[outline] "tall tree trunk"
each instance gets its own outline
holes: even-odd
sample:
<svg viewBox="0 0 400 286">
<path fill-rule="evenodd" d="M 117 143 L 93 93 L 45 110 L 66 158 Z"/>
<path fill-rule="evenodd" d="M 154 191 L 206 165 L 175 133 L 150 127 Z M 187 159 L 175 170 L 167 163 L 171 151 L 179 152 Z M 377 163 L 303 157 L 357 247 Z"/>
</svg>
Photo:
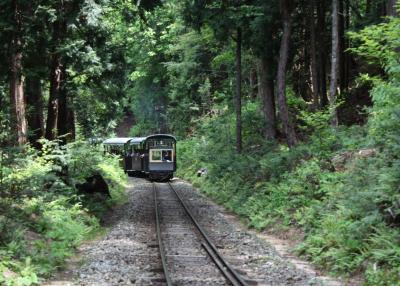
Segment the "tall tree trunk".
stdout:
<svg viewBox="0 0 400 286">
<path fill-rule="evenodd" d="M 337 97 L 338 82 L 339 64 L 339 32 L 338 9 L 338 0 L 332 0 L 332 41 L 331 64 L 331 71 L 330 86 L 329 97 L 331 112 L 331 123 L 334 127 L 338 126 L 338 118 L 336 105 Z"/>
<path fill-rule="evenodd" d="M 397 17 L 399 15 L 397 11 L 397 7 L 396 7 L 398 0 L 388 0 L 387 5 L 387 14 L 388 16 Z"/>
<path fill-rule="evenodd" d="M 72 99 L 67 97 L 66 89 L 64 89 L 60 92 L 59 107 L 57 123 L 57 131 L 59 136 L 63 143 L 72 142 L 75 138 L 75 118 L 73 110 L 71 107 L 72 105 Z M 162 129 L 165 134 L 166 131 L 166 127 L 165 129 L 164 125 Z"/>
<path fill-rule="evenodd" d="M 57 123 L 59 108 L 59 96 L 62 86 L 62 84 L 64 73 L 61 61 L 61 55 L 56 52 L 52 56 L 52 60 L 50 80 L 50 87 L 47 116 L 46 128 L 46 132 L 45 137 L 49 140 L 54 140 L 57 136 Z"/>
<path fill-rule="evenodd" d="M 72 108 L 73 104 L 73 99 L 69 94 L 68 96 L 68 91 L 66 87 L 67 73 L 64 66 L 62 72 L 63 76 L 62 81 L 62 85 L 58 95 L 59 97 L 58 107 L 57 128 L 57 133 L 63 143 L 72 142 L 75 138 L 75 119 L 74 112 Z M 165 120 L 162 120 L 163 125 L 165 124 Z M 163 127 L 164 132 L 165 134 L 165 127 Z M 165 106 L 165 102 L 163 102 L 163 106 Z"/>
<path fill-rule="evenodd" d="M 327 74 L 327 67 L 326 60 L 327 56 L 326 51 L 327 48 L 325 44 L 325 35 L 326 23 L 325 19 L 326 11 L 326 5 L 325 1 L 318 1 L 317 9 L 318 23 L 318 30 L 317 28 L 318 36 L 318 51 L 319 49 L 318 58 L 319 80 L 320 94 L 321 98 L 320 99 L 320 103 L 321 107 L 325 107 L 328 105 L 327 90 L 327 82 L 326 78 Z"/>
<path fill-rule="evenodd" d="M 297 143 L 297 139 L 293 124 L 290 119 L 287 105 L 286 100 L 286 72 L 288 59 L 290 39 L 291 35 L 291 16 L 289 10 L 290 0 L 280 0 L 281 6 L 283 22 L 283 33 L 281 41 L 279 62 L 278 65 L 277 83 L 278 89 L 278 103 L 280 119 L 281 119 L 288 146 L 291 147 L 295 146 Z"/>
<path fill-rule="evenodd" d="M 320 93 L 319 78 L 318 70 L 317 53 L 316 39 L 315 18 L 314 14 L 315 10 L 315 0 L 311 0 L 313 1 L 310 1 L 310 11 L 309 20 L 310 34 L 311 46 L 310 53 L 311 75 L 313 104 L 314 108 L 318 108 L 319 106 Z"/>
<path fill-rule="evenodd" d="M 370 16 L 371 10 L 371 1 L 373 0 L 366 0 L 366 4 L 365 9 L 366 7 L 365 12 L 367 17 Z"/>
<path fill-rule="evenodd" d="M 22 56 L 23 58 L 22 50 L 21 27 L 21 12 L 19 0 L 13 0 L 12 3 L 13 11 L 14 15 L 13 16 L 15 28 L 12 34 L 10 49 L 11 53 L 10 58 L 10 91 L 11 113 L 11 129 L 14 134 L 14 136 L 20 146 L 27 143 L 27 132 L 26 109 L 26 105 L 24 93 L 24 78 L 22 72 Z"/>
<path fill-rule="evenodd" d="M 386 1 L 379 1 L 377 5 L 378 15 L 377 14 L 377 19 L 382 18 L 380 17 L 388 16 L 388 10 L 387 12 L 388 5 Z"/>
<path fill-rule="evenodd" d="M 72 108 L 72 103 L 71 100 L 68 108 L 67 121 L 67 127 L 69 135 L 68 139 L 71 141 L 74 141 L 76 137 L 75 118 L 75 114 L 73 109 Z"/>
<path fill-rule="evenodd" d="M 42 90 L 40 78 L 35 76 L 28 76 L 26 82 L 26 90 L 28 110 L 27 116 L 28 124 L 30 132 L 29 136 L 29 140 L 32 145 L 37 148 L 41 148 L 37 141 L 44 136 L 43 106 L 42 97 Z"/>
<path fill-rule="evenodd" d="M 40 81 L 45 77 L 46 63 L 46 50 L 47 42 L 45 36 L 38 36 L 46 34 L 45 31 L 46 27 L 37 24 L 33 29 L 36 31 L 35 40 L 29 43 L 25 57 L 24 66 L 26 73 L 26 92 L 27 114 L 28 128 L 29 132 L 28 137 L 29 141 L 34 148 L 41 149 L 41 144 L 37 141 L 44 136 L 44 125 L 43 102 L 42 82 Z M 26 4 L 26 17 L 30 19 L 35 19 L 35 4 L 33 0 Z"/>
<path fill-rule="evenodd" d="M 338 17 L 339 37 L 338 36 L 339 43 L 339 75 L 340 91 L 343 92 L 347 90 L 347 86 L 348 86 L 347 82 L 346 71 L 346 55 L 344 54 L 347 54 L 346 49 L 347 49 L 345 35 L 345 5 L 344 0 L 338 0 Z"/>
<path fill-rule="evenodd" d="M 345 60 L 344 61 L 344 68 L 345 82 L 346 88 L 348 91 L 349 87 L 351 78 L 352 60 L 352 55 L 347 49 L 351 48 L 351 43 L 349 37 L 345 37 L 345 49 L 346 49 L 344 53 Z M 345 31 L 348 31 L 350 28 L 351 13 L 350 4 L 347 0 L 345 3 L 346 4 L 345 15 Z"/>
<path fill-rule="evenodd" d="M 272 58 L 268 55 L 266 55 L 261 57 L 259 64 L 259 92 L 260 98 L 262 102 L 262 107 L 263 115 L 265 122 L 264 135 L 267 140 L 274 140 L 277 134 L 276 125 L 276 114 L 275 110 L 274 89 L 274 82 L 272 68 Z"/>
<path fill-rule="evenodd" d="M 68 105 L 68 101 L 66 89 L 64 88 L 65 76 L 65 70 L 63 70 L 64 78 L 63 77 L 63 82 L 61 84 L 62 86 L 58 93 L 58 103 L 57 124 L 57 135 L 61 140 L 64 144 L 65 143 L 67 142 L 69 138 L 68 137 L 72 134 L 69 134 L 68 121 L 69 114 Z"/>
<path fill-rule="evenodd" d="M 296 84 L 293 84 L 293 88 L 296 94 L 300 95 L 304 101 L 309 102 L 312 100 L 312 94 L 310 86 L 309 81 L 311 74 L 309 69 L 310 65 L 310 45 L 307 43 L 310 37 L 309 33 L 310 31 L 306 28 L 301 29 L 301 36 L 305 44 L 299 50 L 299 58 L 296 63 L 296 64 L 301 66 L 297 70 L 297 75 L 295 75 L 296 80 Z M 308 21 L 307 17 L 304 17 L 302 26 L 305 27 L 308 25 Z"/>
<path fill-rule="evenodd" d="M 57 136 L 57 130 L 59 126 L 58 122 L 60 105 L 60 97 L 61 99 L 61 104 L 65 104 L 66 102 L 64 86 L 65 82 L 65 73 L 66 69 L 63 63 L 63 57 L 58 49 L 61 44 L 65 39 L 67 26 L 65 20 L 65 10 L 64 1 L 59 1 L 57 20 L 53 23 L 53 43 L 51 61 L 50 82 L 50 86 L 47 117 L 45 138 L 49 140 L 54 140 Z M 62 109 L 63 114 L 60 116 L 64 117 L 66 112 Z"/>
<path fill-rule="evenodd" d="M 236 121 L 236 148 L 238 153 L 242 153 L 242 130 L 241 107 L 241 97 L 242 75 L 241 57 L 242 49 L 242 32 L 240 27 L 237 28 L 236 51 L 236 94 L 235 99 Z"/>
<path fill-rule="evenodd" d="M 257 98 L 258 90 L 258 81 L 257 69 L 253 68 L 249 70 L 249 79 L 250 95 L 253 99 Z"/>
</svg>

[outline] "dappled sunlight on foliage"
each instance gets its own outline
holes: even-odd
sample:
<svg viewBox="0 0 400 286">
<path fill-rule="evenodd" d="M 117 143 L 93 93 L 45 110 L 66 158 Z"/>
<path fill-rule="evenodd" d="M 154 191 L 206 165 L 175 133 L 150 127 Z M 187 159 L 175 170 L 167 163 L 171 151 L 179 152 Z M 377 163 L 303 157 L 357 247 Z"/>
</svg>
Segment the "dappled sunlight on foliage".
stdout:
<svg viewBox="0 0 400 286">
<path fill-rule="evenodd" d="M 260 0 L 226 1 L 198 0 L 32 1 L 0 0 L 0 64 L 0 167 L 0 285 L 36 285 L 61 265 L 78 244 L 98 231 L 102 215 L 111 205 L 124 201 L 125 176 L 121 170 L 118 156 L 103 153 L 100 147 L 86 144 L 88 138 L 94 145 L 109 137 L 146 136 L 157 133 L 173 134 L 177 139 L 178 175 L 191 181 L 211 198 L 242 217 L 249 226 L 260 230 L 298 228 L 305 236 L 296 251 L 320 267 L 337 275 L 362 275 L 366 285 L 397 285 L 399 281 L 400 173 L 400 68 L 399 55 L 400 37 L 399 0 L 264 1 Z M 96 178 L 108 185 L 111 195 L 85 192 Z"/>
<path fill-rule="evenodd" d="M 30 285 L 38 282 L 40 277 L 44 277 L 62 266 L 67 258 L 74 253 L 74 248 L 100 230 L 99 220 L 110 205 L 124 201 L 125 176 L 120 167 L 118 158 L 104 153 L 98 148 L 79 141 L 63 146 L 56 142 L 42 140 L 42 150 L 38 151 L 30 149 L 21 152 L 6 166 L 2 166 L 4 176 L 1 185 L 0 207 L 3 211 L 0 215 L 0 282 L 9 285 Z M 96 173 L 100 173 L 107 181 L 110 188 L 111 198 L 85 196 L 76 190 L 75 185 L 84 182 L 86 178 Z M 1 273 L 14 272 L 13 278 L 5 280 Z"/>
<path fill-rule="evenodd" d="M 234 124 L 233 118 L 228 115 L 205 119 L 194 138 L 178 143 L 180 175 L 190 180 L 204 192 L 229 209 L 244 217 L 250 226 L 259 229 L 266 229 L 270 226 L 291 227 L 301 227 L 305 233 L 305 241 L 296 248 L 298 253 L 307 257 L 317 265 L 337 274 L 349 273 L 365 270 L 368 285 L 389 285 L 382 282 L 374 284 L 387 274 L 387 281 L 396 281 L 399 254 L 400 249 L 398 245 L 399 225 L 390 214 L 391 207 L 396 212 L 395 205 L 398 200 L 398 186 L 400 182 L 398 158 L 391 152 L 396 144 L 392 141 L 380 152 L 372 151 L 370 156 L 362 157 L 357 155 L 360 150 L 372 150 L 376 133 L 371 131 L 374 127 L 375 111 L 379 108 L 374 106 L 371 122 L 367 127 L 344 127 L 334 130 L 326 126 L 326 117 L 316 118 L 317 114 L 310 116 L 303 114 L 304 121 L 313 131 L 306 142 L 291 149 L 274 143 L 257 145 L 257 125 L 249 125 L 247 132 L 252 135 L 245 138 L 246 151 L 242 154 L 237 154 L 233 148 L 232 131 Z M 332 159 L 343 154 L 351 154 L 352 158 L 339 168 Z M 208 168 L 208 174 L 198 178 L 195 173 L 201 168 Z M 389 138 L 393 138 L 391 133 L 384 133 Z"/>
</svg>

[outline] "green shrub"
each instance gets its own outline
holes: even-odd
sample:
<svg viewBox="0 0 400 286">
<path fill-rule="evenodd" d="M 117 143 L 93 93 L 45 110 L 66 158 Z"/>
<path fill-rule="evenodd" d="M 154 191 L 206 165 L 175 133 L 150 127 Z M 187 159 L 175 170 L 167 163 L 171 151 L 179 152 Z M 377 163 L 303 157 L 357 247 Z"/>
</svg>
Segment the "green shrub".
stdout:
<svg viewBox="0 0 400 286">
<path fill-rule="evenodd" d="M 125 176 L 119 165 L 119 158 L 105 154 L 98 149 L 83 142 L 77 142 L 63 146 L 55 142 L 42 140 L 43 147 L 40 152 L 30 149 L 24 150 L 17 155 L 8 158 L 9 164 L 3 178 L 2 185 L 3 194 L 0 198 L 0 208 L 5 211 L 0 216 L 0 284 L 11 285 L 29 285 L 38 283 L 41 277 L 45 277 L 63 265 L 66 258 L 73 254 L 75 247 L 84 240 L 91 237 L 100 230 L 99 220 L 109 205 L 124 201 Z M 102 196 L 83 196 L 76 191 L 75 184 L 84 182 L 86 178 L 100 172 L 110 187 L 111 199 L 106 199 Z M 13 273 L 7 280 L 4 276 L 4 272 Z"/>
<path fill-rule="evenodd" d="M 318 266 L 340 275 L 364 271 L 367 285 L 397 285 L 393 281 L 400 281 L 398 274 L 398 244 L 399 230 L 391 224 L 387 210 L 394 207 L 399 199 L 398 188 L 400 184 L 399 161 L 387 150 L 380 151 L 376 148 L 371 156 L 357 159 L 353 156 L 340 172 L 334 169 L 332 158 L 339 154 L 351 152 L 356 153 L 361 149 L 375 147 L 365 127 L 342 127 L 334 131 L 328 127 L 318 127 L 317 133 L 310 133 L 308 141 L 292 149 L 276 144 L 263 144 L 255 150 L 251 148 L 253 142 L 248 137 L 245 143 L 247 148 L 244 154 L 236 154 L 233 141 L 217 135 L 225 132 L 231 128 L 219 129 L 218 122 L 231 122 L 226 118 L 208 118 L 195 137 L 178 143 L 179 163 L 178 175 L 190 180 L 211 198 L 243 217 L 251 227 L 262 229 L 272 226 L 284 229 L 292 226 L 301 227 L 305 235 L 305 241 L 297 247 L 297 252 L 313 261 Z M 196 177 L 196 171 L 203 167 L 208 168 L 208 175 L 201 177 Z M 330 139 L 322 144 L 320 137 L 330 133 Z"/>
<path fill-rule="evenodd" d="M 245 152 L 240 155 L 234 151 L 234 132 L 235 124 L 233 112 L 223 108 L 217 112 L 218 116 L 206 118 L 197 129 L 194 137 L 179 143 L 180 160 L 178 174 L 192 181 L 209 196 L 246 219 L 250 226 L 260 229 L 273 225 L 302 227 L 306 238 L 297 248 L 297 252 L 307 257 L 320 267 L 339 275 L 364 272 L 366 285 L 400 285 L 399 219 L 400 215 L 400 158 L 400 64 L 398 60 L 398 50 L 400 35 L 400 18 L 391 18 L 385 23 L 368 27 L 356 34 L 350 34 L 353 41 L 353 52 L 386 71 L 383 77 L 363 75 L 361 79 L 373 86 L 371 93 L 374 105 L 369 111 L 369 118 L 367 126 L 340 127 L 335 129 L 329 128 L 329 111 L 313 112 L 297 112 L 297 118 L 301 123 L 301 134 L 306 140 L 301 144 L 291 149 L 273 142 L 263 142 L 259 117 L 254 112 L 260 108 L 252 104 L 245 104 L 243 117 L 246 128 L 244 139 Z M 288 88 L 288 101 L 292 111 L 305 110 L 304 103 Z M 335 169 L 334 156 L 349 156 L 341 167 Z M 198 178 L 195 174 L 200 167 L 207 167 L 209 172 L 206 176 Z M 357 156 L 358 151 L 367 148 L 372 150 L 368 156 Z"/>
</svg>

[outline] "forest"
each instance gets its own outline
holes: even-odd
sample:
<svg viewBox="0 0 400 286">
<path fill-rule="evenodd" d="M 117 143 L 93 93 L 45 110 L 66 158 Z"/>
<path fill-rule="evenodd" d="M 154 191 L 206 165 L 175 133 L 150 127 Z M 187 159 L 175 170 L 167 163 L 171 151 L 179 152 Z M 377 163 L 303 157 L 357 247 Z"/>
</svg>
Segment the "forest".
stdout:
<svg viewBox="0 0 400 286">
<path fill-rule="evenodd" d="M 157 133 L 170 133 L 178 137 L 178 176 L 190 181 L 210 198 L 240 216 L 249 227 L 280 233 L 294 227 L 303 233 L 303 238 L 294 251 L 328 273 L 338 276 L 360 276 L 366 285 L 400 285 L 400 32 L 399 3 L 395 0 L 277 0 L 273 1 L 253 0 L 1 0 L 0 5 L 0 219 L 0 285 L 35 285 L 61 267 L 79 243 L 101 232 L 101 216 L 110 206 L 124 201 L 125 177 L 115 156 L 102 154 L 100 145 L 90 144 L 115 135 L 142 136 Z M 111 198 L 87 197 L 80 195 L 77 186 L 88 177 L 100 173 L 110 185 Z M 199 177 L 195 174 L 200 168 L 207 169 L 207 175 Z"/>
</svg>

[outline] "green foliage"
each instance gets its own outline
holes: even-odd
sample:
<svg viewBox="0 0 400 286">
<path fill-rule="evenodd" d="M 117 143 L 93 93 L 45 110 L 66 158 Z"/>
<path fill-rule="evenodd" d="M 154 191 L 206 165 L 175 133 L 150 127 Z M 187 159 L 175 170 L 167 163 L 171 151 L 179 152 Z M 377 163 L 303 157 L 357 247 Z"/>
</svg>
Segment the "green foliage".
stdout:
<svg viewBox="0 0 400 286">
<path fill-rule="evenodd" d="M 124 175 L 119 165 L 119 158 L 104 154 L 100 149 L 79 141 L 61 147 L 58 142 L 51 142 L 42 140 L 42 150 L 38 151 L 31 149 L 22 151 L 13 158 L 8 160 L 9 164 L 3 169 L 4 176 L 1 187 L 0 206 L 2 210 L 0 217 L 0 283 L 7 285 L 30 285 L 39 283 L 41 277 L 45 277 L 63 265 L 66 258 L 73 254 L 75 248 L 85 239 L 89 238 L 100 230 L 99 221 L 104 212 L 110 205 L 124 200 Z M 108 183 L 111 193 L 111 198 L 107 200 L 99 196 L 82 196 L 75 188 L 76 183 L 84 183 L 86 178 L 96 173 L 100 173 Z M 3 273 L 12 273 L 6 280 Z"/>
<path fill-rule="evenodd" d="M 354 33 L 350 34 L 353 40 L 358 42 L 359 44 L 356 48 L 352 49 L 353 52 L 369 61 L 372 64 L 378 65 L 387 72 L 385 77 L 372 77 L 364 74 L 363 79 L 372 82 L 374 86 L 371 93 L 374 104 L 369 121 L 370 131 L 372 137 L 378 145 L 382 145 L 387 148 L 391 148 L 393 152 L 398 152 L 400 144 L 400 100 L 398 95 L 400 91 L 400 64 L 398 58 L 398 49 L 400 42 L 400 18 L 391 18 L 388 22 L 368 27 L 357 34 Z"/>
<path fill-rule="evenodd" d="M 291 149 L 281 145 L 262 143 L 257 131 L 260 127 L 251 120 L 255 110 L 250 104 L 245 109 L 250 113 L 244 113 L 249 134 L 245 141 L 246 151 L 242 154 L 237 154 L 234 149 L 234 120 L 232 114 L 220 110 L 219 115 L 211 118 L 204 118 L 194 138 L 179 142 L 179 175 L 191 181 L 210 197 L 243 217 L 252 228 L 261 229 L 271 227 L 284 229 L 288 227 L 301 227 L 305 234 L 305 240 L 297 249 L 298 253 L 307 257 L 320 267 L 328 269 L 332 273 L 340 275 L 364 271 L 367 285 L 395 285 L 398 281 L 399 254 L 398 238 L 400 234 L 397 226 L 389 212 L 398 210 L 396 203 L 399 199 L 398 188 L 400 181 L 398 159 L 385 149 L 381 152 L 375 150 L 370 156 L 357 158 L 358 150 L 374 147 L 370 125 L 363 127 L 358 126 L 347 128 L 341 127 L 334 130 L 329 127 L 327 111 L 314 114 L 302 113 L 301 118 L 307 128 L 309 140 Z M 334 157 L 352 153 L 351 158 L 342 169 L 335 165 Z M 195 173 L 201 168 L 208 168 L 208 175 L 198 178 Z"/>
<path fill-rule="evenodd" d="M 287 77 L 287 102 L 302 143 L 290 150 L 282 144 L 279 131 L 275 142 L 266 142 L 262 132 L 265 124 L 257 94 L 260 58 L 266 56 L 268 61 L 268 78 L 275 79 L 282 27 L 281 10 L 277 1 L 206 1 L 202 0 L 136 1 L 119 0 L 115 1 L 84 1 L 80 3 L 49 1 L 21 1 L 21 26 L 17 25 L 10 1 L 0 1 L 1 63 L 8 63 L 13 49 L 13 34 L 17 31 L 22 39 L 22 71 L 27 80 L 33 77 L 38 80 L 43 91 L 44 100 L 48 100 L 51 59 L 59 54 L 67 75 L 62 87 L 67 91 L 68 105 L 76 118 L 77 138 L 107 136 L 117 125 L 124 113 L 133 113 L 135 123 L 130 133 L 135 136 L 158 132 L 171 132 L 182 138 L 192 137 L 179 143 L 179 175 L 192 181 L 211 197 L 244 217 L 250 226 L 260 229 L 275 225 L 301 227 L 305 233 L 305 241 L 297 250 L 317 264 L 339 274 L 364 271 L 368 285 L 395 285 L 399 280 L 398 218 L 400 201 L 399 187 L 400 116 L 399 19 L 381 19 L 384 3 L 380 0 L 347 1 L 344 6 L 348 27 L 358 33 L 349 33 L 353 55 L 344 58 L 352 63 L 346 79 L 352 79 L 356 70 L 373 71 L 360 78 L 374 88 L 371 93 L 373 101 L 367 126 L 329 128 L 329 110 L 311 110 L 309 102 L 315 87 L 310 85 L 312 57 L 309 44 L 311 20 L 315 25 L 319 84 L 325 81 L 329 65 L 322 60 L 330 56 L 326 51 L 330 26 L 328 7 L 321 1 L 314 1 L 316 14 L 309 13 L 311 6 L 295 1 L 292 9 L 293 29 Z M 0 284 L 29 285 L 59 266 L 79 242 L 98 228 L 98 218 L 110 204 L 123 200 L 123 175 L 118 165 L 118 159 L 80 142 L 62 146 L 55 142 L 42 141 L 43 150 L 2 148 L 12 142 L 10 128 L 9 69 L 1 68 L 0 74 L 0 208 L 5 212 L 0 215 Z M 238 28 L 243 32 L 243 139 L 245 152 L 238 155 L 234 148 L 235 122 L 233 100 L 235 81 L 235 47 Z M 95 173 L 100 173 L 111 186 L 112 199 L 105 202 L 98 196 L 90 197 L 79 195 L 74 187 Z M 335 156 L 350 156 L 345 165 L 335 169 Z M 6 270 L 13 270 L 18 276 L 5 282 L 1 275 Z M 56 35 L 55 22 L 66 20 L 66 30 Z M 358 156 L 358 151 L 368 148 L 374 151 L 367 157 Z M 201 168 L 209 169 L 206 177 L 196 177 L 196 171 Z M 345 94 L 357 93 L 358 86 L 352 82 Z M 366 23 L 382 23 L 365 28 Z M 68 8 L 60 9 L 62 2 Z"/>
</svg>

